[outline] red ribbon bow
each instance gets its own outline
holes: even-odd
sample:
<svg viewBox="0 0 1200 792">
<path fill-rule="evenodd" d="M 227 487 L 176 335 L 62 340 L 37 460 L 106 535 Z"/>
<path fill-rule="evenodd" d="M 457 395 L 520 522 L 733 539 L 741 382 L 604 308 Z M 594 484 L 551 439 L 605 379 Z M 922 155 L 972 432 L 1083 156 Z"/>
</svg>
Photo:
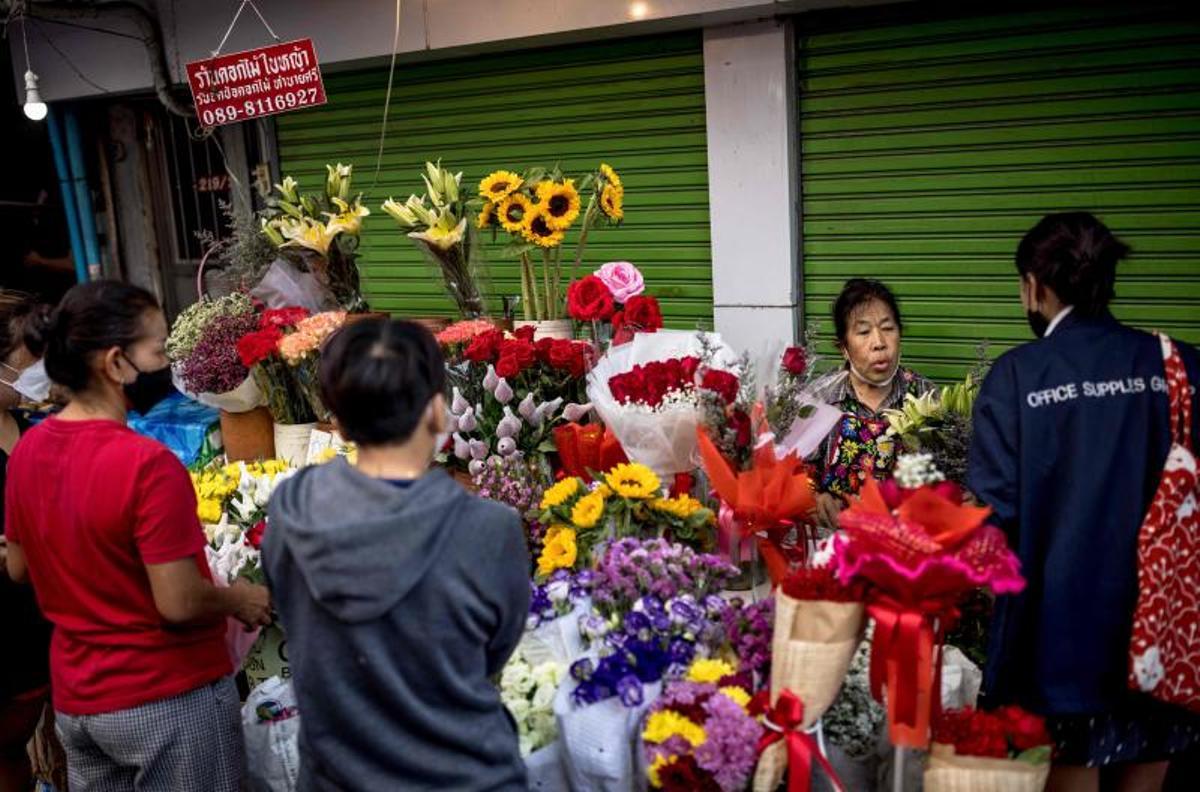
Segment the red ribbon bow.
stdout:
<svg viewBox="0 0 1200 792">
<path fill-rule="evenodd" d="M 844 792 L 844 787 L 828 760 L 818 748 L 815 738 L 801 728 L 804 715 L 804 704 L 791 690 L 784 690 L 775 705 L 767 712 L 764 722 L 769 731 L 760 739 L 757 749 L 760 756 L 771 745 L 786 739 L 788 762 L 788 792 L 810 792 L 812 765 L 814 758 L 826 773 L 837 792 Z"/>
</svg>

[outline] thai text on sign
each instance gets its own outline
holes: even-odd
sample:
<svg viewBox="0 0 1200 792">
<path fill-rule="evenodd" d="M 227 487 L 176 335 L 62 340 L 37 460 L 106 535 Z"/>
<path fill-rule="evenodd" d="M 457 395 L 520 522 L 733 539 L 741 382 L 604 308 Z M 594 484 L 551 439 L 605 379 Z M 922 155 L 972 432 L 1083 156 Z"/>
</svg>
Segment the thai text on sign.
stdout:
<svg viewBox="0 0 1200 792">
<path fill-rule="evenodd" d="M 215 57 L 186 64 L 186 69 L 199 121 L 203 126 L 215 126 L 325 104 L 326 97 L 312 39 L 301 39 L 281 44 Z"/>
</svg>

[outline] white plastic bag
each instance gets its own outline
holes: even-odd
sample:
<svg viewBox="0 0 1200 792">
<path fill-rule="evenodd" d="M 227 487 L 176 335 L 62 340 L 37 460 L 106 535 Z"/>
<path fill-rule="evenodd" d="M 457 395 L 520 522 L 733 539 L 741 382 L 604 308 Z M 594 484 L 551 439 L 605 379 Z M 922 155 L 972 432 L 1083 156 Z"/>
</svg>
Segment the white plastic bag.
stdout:
<svg viewBox="0 0 1200 792">
<path fill-rule="evenodd" d="M 255 792 L 293 792 L 297 787 L 300 765 L 298 744 L 300 723 L 292 683 L 274 675 L 252 691 L 242 709 L 242 717 L 248 770 L 247 777 L 248 787 Z"/>
<path fill-rule="evenodd" d="M 311 313 L 318 313 L 336 308 L 336 302 L 312 273 L 302 271 L 282 256 L 273 262 L 258 286 L 251 290 L 251 296 L 263 302 L 268 309 L 274 309 L 295 306 L 305 308 Z"/>
<path fill-rule="evenodd" d="M 524 759 L 527 773 L 527 786 L 529 790 L 539 792 L 570 792 L 571 788 L 567 778 L 564 760 L 564 752 L 561 740 L 557 740 L 551 744 L 533 752 Z"/>
<path fill-rule="evenodd" d="M 954 710 L 975 707 L 982 683 L 982 671 L 957 647 L 946 645 L 942 653 L 942 672 L 941 693 L 943 710 Z"/>
<path fill-rule="evenodd" d="M 527 631 L 520 642 L 519 651 L 531 665 L 536 666 L 545 662 L 552 661 L 568 667 L 585 653 L 585 648 L 579 628 L 579 619 L 590 612 L 590 600 L 583 600 L 569 613 L 547 622 L 532 630 Z"/>
<path fill-rule="evenodd" d="M 180 372 L 180 364 L 176 363 L 172 367 L 172 380 L 176 389 L 189 398 L 203 405 L 233 413 L 247 412 L 265 404 L 266 400 L 259 387 L 252 376 L 248 376 L 241 385 L 231 391 L 222 394 L 206 393 L 195 394 L 188 391 Z"/>
<path fill-rule="evenodd" d="M 564 766 L 571 789 L 593 792 L 625 792 L 639 788 L 638 759 L 634 752 L 638 751 L 642 717 L 662 692 L 662 682 L 644 685 L 644 701 L 637 707 L 626 707 L 616 697 L 583 707 L 574 707 L 570 695 L 578 683 L 568 676 L 559 688 L 553 709 L 559 725 L 559 740 L 564 750 Z"/>
</svg>

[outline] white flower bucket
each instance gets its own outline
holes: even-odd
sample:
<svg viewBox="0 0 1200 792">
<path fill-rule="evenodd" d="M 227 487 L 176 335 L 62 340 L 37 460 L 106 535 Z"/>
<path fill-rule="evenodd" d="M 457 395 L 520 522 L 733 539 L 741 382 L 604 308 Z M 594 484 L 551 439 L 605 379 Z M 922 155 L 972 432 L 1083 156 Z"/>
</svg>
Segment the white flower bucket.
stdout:
<svg viewBox="0 0 1200 792">
<path fill-rule="evenodd" d="M 528 326 L 535 327 L 534 341 L 546 338 L 570 340 L 574 338 L 574 328 L 572 320 L 568 319 L 533 321 L 520 320 L 513 323 L 516 329 Z"/>
<path fill-rule="evenodd" d="M 275 423 L 274 427 L 275 449 L 276 457 L 295 467 L 303 466 L 307 461 L 311 436 L 316 427 L 315 423 L 298 424 L 292 425 Z"/>
</svg>

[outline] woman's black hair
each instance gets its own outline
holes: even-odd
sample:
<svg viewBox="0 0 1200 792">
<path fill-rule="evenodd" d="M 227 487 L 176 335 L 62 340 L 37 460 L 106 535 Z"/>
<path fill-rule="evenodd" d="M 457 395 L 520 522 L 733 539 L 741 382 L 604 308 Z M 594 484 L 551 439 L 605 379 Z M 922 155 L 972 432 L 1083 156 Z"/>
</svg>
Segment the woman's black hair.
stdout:
<svg viewBox="0 0 1200 792">
<path fill-rule="evenodd" d="M 413 434 L 431 400 L 445 389 L 446 379 L 443 354 L 429 329 L 412 322 L 382 319 L 370 319 L 346 326 L 330 338 L 321 354 L 319 372 L 322 399 L 337 419 L 340 430 L 346 439 L 365 446 L 403 442 Z"/>
<path fill-rule="evenodd" d="M 31 295 L 19 291 L 0 289 L 0 359 L 4 359 L 20 346 L 26 346 L 33 355 L 40 357 L 44 350 L 36 342 L 32 347 L 26 340 L 27 331 L 38 323 L 38 318 L 48 308 L 42 305 Z"/>
<path fill-rule="evenodd" d="M 1025 235 L 1018 246 L 1016 254 L 1016 266 L 1022 276 L 1032 274 L 1040 284 L 1052 289 L 1060 301 L 1084 315 L 1094 316 L 1105 311 L 1113 298 L 1117 263 L 1130 254 L 1130 248 L 1116 237 L 1102 222 L 1088 212 L 1071 212 L 1047 215 Z"/>
<path fill-rule="evenodd" d="M 850 318 L 858 308 L 874 300 L 882 301 L 891 311 L 899 330 L 903 333 L 903 323 L 897 299 L 890 289 L 879 280 L 858 278 L 853 278 L 846 281 L 841 292 L 832 307 L 836 342 L 840 346 L 844 345 L 849 329 Z"/>
<path fill-rule="evenodd" d="M 51 380 L 73 391 L 80 391 L 86 388 L 91 378 L 91 359 L 94 354 L 115 347 L 126 348 L 145 337 L 146 331 L 145 319 L 148 313 L 160 309 L 154 296 L 142 288 L 114 280 L 100 280 L 75 285 L 66 293 L 57 308 L 39 310 L 25 331 L 25 344 L 33 353 L 43 349 L 46 372 Z"/>
</svg>

